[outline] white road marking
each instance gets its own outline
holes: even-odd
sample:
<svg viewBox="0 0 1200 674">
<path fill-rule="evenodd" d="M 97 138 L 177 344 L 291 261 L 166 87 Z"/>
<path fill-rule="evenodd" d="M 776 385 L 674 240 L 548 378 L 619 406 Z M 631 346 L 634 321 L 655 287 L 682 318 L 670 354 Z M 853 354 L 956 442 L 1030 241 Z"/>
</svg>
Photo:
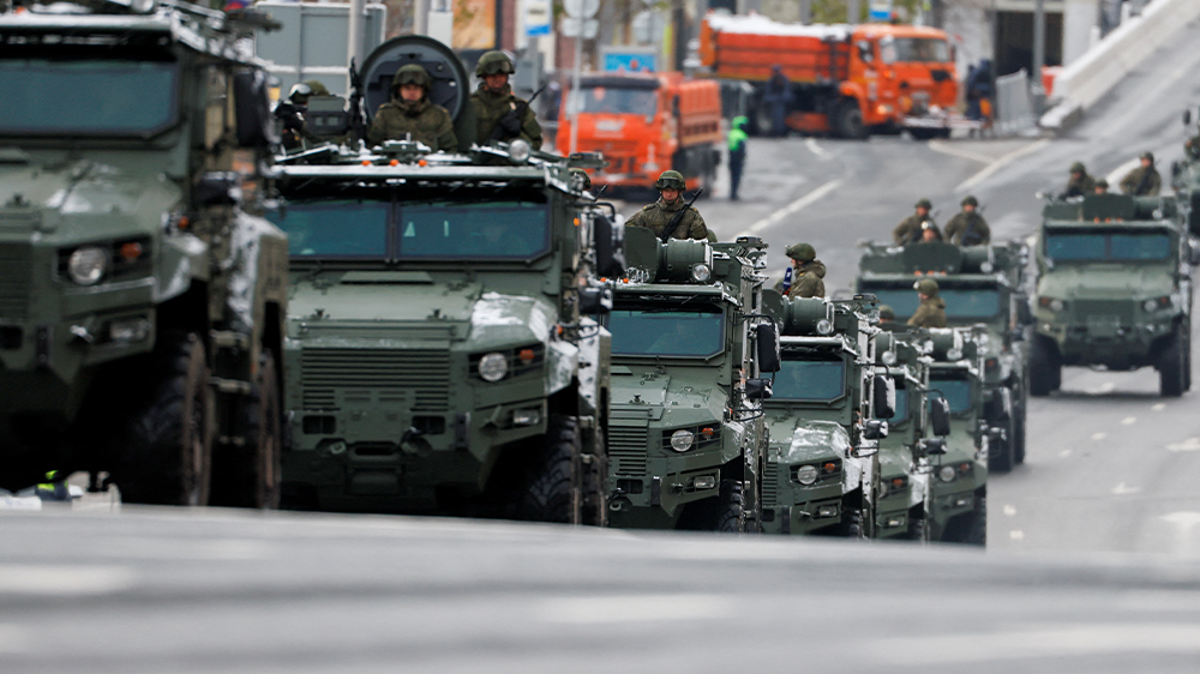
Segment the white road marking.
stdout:
<svg viewBox="0 0 1200 674">
<path fill-rule="evenodd" d="M 1161 402 L 1153 405 L 1151 408 L 1152 411 L 1160 411 L 1165 410 L 1166 404 Z"/>
<path fill-rule="evenodd" d="M 836 179 L 824 184 L 767 217 L 750 225 L 747 231 L 739 235 L 756 234 L 766 228 L 814 203 L 839 187 L 842 183 L 842 179 Z"/>
<path fill-rule="evenodd" d="M 1063 458 L 1069 457 L 1071 455 L 1072 451 L 1073 450 L 1067 449 L 1059 452 L 1059 456 Z"/>
<path fill-rule="evenodd" d="M 1010 533 L 1010 540 L 1019 541 L 1024 539 L 1024 535 L 1023 531 L 1017 530 L 1011 530 Z"/>
<path fill-rule="evenodd" d="M 13 624 L 0 624 L 0 654 L 20 654 L 29 652 L 28 639 L 24 629 L 20 626 Z"/>
<path fill-rule="evenodd" d="M 1004 514 L 1010 517 L 1017 514 L 1017 510 L 1016 506 L 1006 505 L 1004 508 Z"/>
<path fill-rule="evenodd" d="M 640 622 L 658 622 L 718 618 L 726 617 L 737 607 L 730 598 L 717 595 L 700 594 L 650 595 L 632 595 L 585 597 L 561 597 L 542 601 L 535 611 L 538 617 L 545 622 L 582 624 Z"/>
<path fill-rule="evenodd" d="M 1192 437 L 1180 443 L 1175 443 L 1166 445 L 1166 449 L 1173 452 L 1200 451 L 1200 438 Z"/>
<path fill-rule="evenodd" d="M 0 564 L 0 594 L 16 594 L 62 596 L 87 596 L 112 594 L 135 586 L 136 576 L 133 569 L 127 567 L 74 565 L 48 566 L 16 565 Z"/>
<path fill-rule="evenodd" d="M 997 630 L 971 634 L 949 633 L 926 636 L 869 640 L 860 651 L 888 663 L 918 661 L 925 665 L 955 663 L 986 663 L 1037 658 L 1095 656 L 1118 653 L 1139 653 L 1200 654 L 1200 625 L 1175 623 L 1137 623 L 1120 624 L 1030 625 L 1019 631 L 1002 632 Z"/>
<path fill-rule="evenodd" d="M 1127 495 L 1137 493 L 1141 491 L 1141 489 L 1137 487 L 1128 487 L 1123 481 L 1114 487 L 1111 493 L 1115 495 Z"/>
<path fill-rule="evenodd" d="M 1110 393 L 1116 389 L 1116 382 L 1106 382 L 1097 387 L 1094 387 L 1087 390 L 1088 393 L 1093 395 Z"/>
<path fill-rule="evenodd" d="M 809 151 L 816 155 L 823 160 L 829 160 L 832 156 L 830 153 L 820 146 L 814 138 L 808 138 L 805 143 L 805 144 Z"/>
<path fill-rule="evenodd" d="M 1132 416 L 1129 416 L 1122 419 L 1120 423 L 1127 426 L 1132 425 L 1136 422 L 1136 417 Z"/>
<path fill-rule="evenodd" d="M 972 152 L 937 139 L 926 142 L 926 146 L 932 150 L 947 155 L 960 157 L 986 164 L 993 162 L 993 157 L 979 153 Z"/>
<path fill-rule="evenodd" d="M 1104 440 L 1108 435 L 1104 432 L 1097 432 L 1092 434 L 1091 439 L 1096 441 L 1100 441 Z"/>
<path fill-rule="evenodd" d="M 41 499 L 35 496 L 29 497 L 4 496 L 0 498 L 0 511 L 38 511 L 42 510 L 42 503 Z"/>
<path fill-rule="evenodd" d="M 1025 155 L 1041 149 L 1050 143 L 1050 138 L 1039 140 L 1009 153 L 996 160 L 957 186 L 954 192 L 963 192 L 971 189 L 994 174 L 1009 163 Z"/>
<path fill-rule="evenodd" d="M 1200 524 L 1200 512 L 1190 511 L 1177 511 L 1161 517 L 1162 520 L 1175 524 L 1186 530 Z"/>
</svg>

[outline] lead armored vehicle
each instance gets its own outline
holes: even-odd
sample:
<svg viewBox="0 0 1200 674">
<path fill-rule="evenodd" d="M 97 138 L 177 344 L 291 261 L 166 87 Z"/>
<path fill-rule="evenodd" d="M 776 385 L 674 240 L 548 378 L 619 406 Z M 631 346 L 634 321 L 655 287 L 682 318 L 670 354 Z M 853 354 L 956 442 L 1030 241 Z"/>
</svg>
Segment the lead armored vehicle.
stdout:
<svg viewBox="0 0 1200 674">
<path fill-rule="evenodd" d="M 1032 317 L 1026 289 L 1027 282 L 1028 248 L 1023 242 L 1012 241 L 1007 244 L 963 247 L 937 242 L 898 247 L 876 243 L 867 244 L 859 266 L 858 291 L 876 294 L 881 304 L 891 305 L 900 323 L 910 318 L 919 303 L 913 280 L 919 275 L 932 276 L 938 283 L 940 296 L 946 303 L 947 326 L 986 325 L 988 330 L 983 339 L 985 395 L 989 426 L 1003 430 L 989 455 L 992 471 L 1007 472 L 1024 461 L 1026 416 L 1030 372 L 1026 344 Z"/>
<path fill-rule="evenodd" d="M 292 441 L 284 460 L 285 504 L 290 507 L 385 512 L 465 514 L 560 522 L 604 524 L 603 486 L 609 383 L 608 333 L 589 317 L 611 306 L 609 290 L 591 282 L 594 273 L 614 265 L 613 232 L 607 217 L 571 172 L 572 166 L 598 165 L 596 158 L 568 159 L 532 151 L 525 141 L 456 153 L 434 153 L 410 141 L 389 141 L 374 149 L 327 146 L 281 158 L 277 167 L 278 207 L 268 215 L 291 237 L 290 305 L 284 363 L 289 380 L 285 399 Z M 458 91 L 466 89 L 466 73 L 452 52 L 429 38 L 409 37 L 387 42 L 368 57 L 363 82 L 389 82 L 393 72 L 411 61 L 448 76 Z M 461 115 L 467 99 L 461 96 L 451 115 Z"/>
<path fill-rule="evenodd" d="M 279 496 L 280 388 L 279 356 L 286 299 L 286 242 L 282 233 L 254 213 L 273 139 L 262 64 L 244 55 L 239 46 L 260 21 L 248 10 L 229 14 L 182 2 L 27 3 L 0 14 L 0 63 L 6 103 L 0 109 L 0 485 L 14 489 L 41 481 L 47 472 L 90 471 L 93 490 L 115 482 L 127 503 L 274 506 Z"/>
<path fill-rule="evenodd" d="M 773 396 L 764 403 L 771 440 L 764 479 L 763 529 L 770 533 L 834 535 L 854 538 L 873 537 L 875 529 L 875 501 L 879 488 L 879 441 L 888 434 L 888 423 L 874 417 L 893 417 L 895 388 L 890 376 L 876 376 L 874 337 L 880 332 L 869 323 L 874 301 L 865 298 L 836 302 L 821 298 L 784 298 L 773 289 L 764 292 L 766 306 L 781 328 L 781 369 L 773 379 Z"/>
<path fill-rule="evenodd" d="M 1032 395 L 1044 396 L 1060 387 L 1063 366 L 1101 366 L 1113 371 L 1128 371 L 1149 365 L 1158 370 L 1161 394 L 1177 397 L 1190 388 L 1190 355 L 1193 265 L 1200 261 L 1200 250 L 1190 241 L 1174 196 L 1139 197 L 1105 193 L 1045 205 L 1036 258 L 1038 271 L 1035 313 L 1036 321 L 1030 356 Z"/>
<path fill-rule="evenodd" d="M 770 396 L 770 382 L 759 374 L 778 370 L 778 339 L 774 324 L 763 315 L 761 298 L 766 245 L 758 238 L 741 238 L 734 244 L 672 239 L 664 245 L 647 228 L 627 227 L 624 248 L 630 267 L 629 277 L 614 284 L 614 308 L 607 320 L 612 334 L 612 392 L 609 431 L 609 489 L 610 523 L 618 527 L 731 531 L 754 531 L 759 525 L 759 491 L 768 438 L 760 401 Z"/>
</svg>

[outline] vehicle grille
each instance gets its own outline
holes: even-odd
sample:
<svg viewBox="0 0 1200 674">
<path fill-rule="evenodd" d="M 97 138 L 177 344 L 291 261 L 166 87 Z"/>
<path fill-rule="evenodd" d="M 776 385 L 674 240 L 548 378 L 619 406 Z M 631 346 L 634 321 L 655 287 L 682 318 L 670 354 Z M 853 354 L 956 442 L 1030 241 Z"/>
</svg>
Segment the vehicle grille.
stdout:
<svg viewBox="0 0 1200 674">
<path fill-rule="evenodd" d="M 608 450 L 610 462 L 614 464 L 614 473 L 621 475 L 640 476 L 645 474 L 647 463 L 647 427 L 626 427 L 610 425 L 608 433 Z"/>
<path fill-rule="evenodd" d="M 379 402 L 399 402 L 407 398 L 410 410 L 417 412 L 446 411 L 449 405 L 449 351 L 418 350 L 313 349 L 303 349 L 301 362 L 302 400 L 305 409 L 337 409 L 336 390 L 343 389 L 346 395 L 367 394 L 371 391 L 378 392 Z"/>
<path fill-rule="evenodd" d="M 29 246 L 13 245 L 2 245 L 0 249 L 0 318 L 23 319 L 27 317 L 29 292 L 32 274 L 32 251 Z"/>
<path fill-rule="evenodd" d="M 761 497 L 763 506 L 773 506 L 777 505 L 778 495 L 778 464 L 772 461 L 767 461 L 764 468 L 764 472 L 762 480 L 762 490 Z"/>
<path fill-rule="evenodd" d="M 1074 301 L 1074 314 L 1079 317 L 1079 322 L 1086 322 L 1090 318 L 1094 319 L 1104 317 L 1118 320 L 1123 324 L 1131 324 L 1134 317 L 1135 304 L 1131 299 L 1111 300 L 1080 299 Z"/>
</svg>

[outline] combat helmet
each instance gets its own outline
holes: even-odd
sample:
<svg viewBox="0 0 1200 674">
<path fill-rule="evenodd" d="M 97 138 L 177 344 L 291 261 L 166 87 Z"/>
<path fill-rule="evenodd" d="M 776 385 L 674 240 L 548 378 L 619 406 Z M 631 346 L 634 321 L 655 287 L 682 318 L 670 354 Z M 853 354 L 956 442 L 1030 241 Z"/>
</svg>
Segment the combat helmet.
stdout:
<svg viewBox="0 0 1200 674">
<path fill-rule="evenodd" d="M 811 244 L 805 243 L 796 243 L 788 247 L 785 251 L 786 257 L 802 262 L 810 262 L 816 258 L 816 253 L 814 248 Z"/>
<path fill-rule="evenodd" d="M 675 189 L 682 190 L 686 189 L 686 184 L 684 178 L 680 172 L 676 170 L 670 169 L 663 172 L 653 186 L 658 190 L 669 189 Z"/>
<path fill-rule="evenodd" d="M 961 202 L 962 207 L 968 205 L 978 207 L 978 200 L 972 195 L 967 195 Z"/>
<path fill-rule="evenodd" d="M 330 96 L 331 94 L 323 83 L 318 80 L 308 80 L 294 84 L 289 93 L 288 100 L 295 104 L 306 105 L 309 97 L 316 96 Z"/>
<path fill-rule="evenodd" d="M 915 204 L 914 208 L 924 208 L 928 210 L 932 209 L 932 205 L 931 201 L 927 198 L 921 198 Z"/>
<path fill-rule="evenodd" d="M 1070 166 L 1069 173 L 1086 173 L 1085 165 L 1081 162 L 1077 161 Z"/>
<path fill-rule="evenodd" d="M 580 189 L 586 190 L 590 190 L 592 186 L 590 176 L 583 168 L 571 168 L 569 172 L 573 186 L 578 185 Z"/>
<path fill-rule="evenodd" d="M 939 296 L 939 286 L 935 279 L 929 278 L 925 278 L 915 283 L 914 288 L 921 294 L 931 298 Z"/>
<path fill-rule="evenodd" d="M 475 74 L 480 77 L 497 74 L 511 74 L 515 73 L 515 66 L 510 57 L 502 51 L 497 50 L 493 50 L 482 55 L 476 65 Z"/>
<path fill-rule="evenodd" d="M 1153 153 L 1149 151 L 1144 151 L 1139 157 L 1140 160 L 1148 160 L 1153 164 L 1155 160 Z"/>
<path fill-rule="evenodd" d="M 432 89 L 432 79 L 427 71 L 420 65 L 414 63 L 410 63 L 400 68 L 396 73 L 392 82 L 392 89 L 394 94 L 403 84 L 415 84 L 424 88 L 427 94 Z"/>
<path fill-rule="evenodd" d="M 896 317 L 894 310 L 890 305 L 882 304 L 878 308 L 878 315 L 881 320 L 885 320 L 894 321 Z"/>
<path fill-rule="evenodd" d="M 1107 189 L 1110 186 L 1106 179 L 1102 178 L 1095 181 L 1094 187 Z"/>
</svg>

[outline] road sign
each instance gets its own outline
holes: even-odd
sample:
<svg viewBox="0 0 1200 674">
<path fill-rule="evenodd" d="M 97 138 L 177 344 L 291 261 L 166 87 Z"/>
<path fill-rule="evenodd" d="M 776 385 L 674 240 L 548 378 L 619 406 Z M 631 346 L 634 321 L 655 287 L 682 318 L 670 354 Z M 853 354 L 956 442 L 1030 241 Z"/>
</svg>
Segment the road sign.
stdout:
<svg viewBox="0 0 1200 674">
<path fill-rule="evenodd" d="M 565 14 L 569 17 L 591 19 L 597 14 L 601 0 L 564 0 L 563 7 Z"/>
<path fill-rule="evenodd" d="M 579 18 L 568 16 L 564 16 L 561 21 L 560 28 L 560 33 L 566 37 L 581 37 L 584 39 L 594 39 L 598 32 L 598 20 L 594 19 L 583 19 L 582 22 Z"/>
<path fill-rule="evenodd" d="M 524 0 L 525 16 L 524 21 L 526 36 L 531 37 L 547 36 L 551 34 L 551 5 L 550 0 Z"/>
</svg>

